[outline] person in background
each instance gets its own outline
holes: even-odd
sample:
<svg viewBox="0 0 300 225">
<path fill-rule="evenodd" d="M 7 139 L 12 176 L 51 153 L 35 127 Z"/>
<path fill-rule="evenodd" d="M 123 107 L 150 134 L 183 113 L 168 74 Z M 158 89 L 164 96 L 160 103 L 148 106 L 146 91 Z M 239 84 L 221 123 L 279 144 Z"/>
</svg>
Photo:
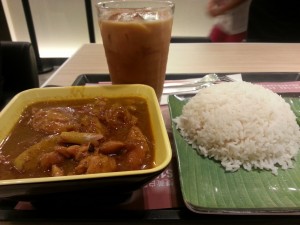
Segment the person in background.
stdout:
<svg viewBox="0 0 300 225">
<path fill-rule="evenodd" d="M 247 33 L 248 17 L 249 7 L 252 0 L 209 0 L 207 7 L 208 14 L 216 19 L 216 22 L 211 31 L 209 37 L 212 42 L 241 42 L 245 40 Z"/>
<path fill-rule="evenodd" d="M 252 0 L 249 11 L 249 18 L 247 38 L 247 42 L 287 42 L 300 42 L 300 0 L 271 0 Z"/>
</svg>

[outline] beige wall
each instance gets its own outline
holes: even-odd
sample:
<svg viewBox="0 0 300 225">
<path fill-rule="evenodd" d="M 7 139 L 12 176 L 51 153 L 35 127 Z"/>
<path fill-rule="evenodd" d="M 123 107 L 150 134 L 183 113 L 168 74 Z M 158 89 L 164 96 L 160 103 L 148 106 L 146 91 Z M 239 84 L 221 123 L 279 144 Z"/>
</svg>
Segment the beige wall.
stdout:
<svg viewBox="0 0 300 225">
<path fill-rule="evenodd" d="M 72 54 L 83 44 L 89 42 L 88 32 L 85 13 L 84 4 L 84 0 L 29 0 L 30 4 L 36 32 L 41 57 L 68 57 Z M 207 0 L 174 0 L 176 6 L 172 36 L 207 36 L 213 21 L 207 15 L 205 9 Z M 30 41 L 22 5 L 20 0 L 2 0 L 8 21 L 12 39 L 16 41 Z M 94 8 L 94 14 L 96 41 L 101 42 L 100 34 L 97 22 L 96 8 Z M 94 6 L 99 0 L 92 0 Z"/>
</svg>

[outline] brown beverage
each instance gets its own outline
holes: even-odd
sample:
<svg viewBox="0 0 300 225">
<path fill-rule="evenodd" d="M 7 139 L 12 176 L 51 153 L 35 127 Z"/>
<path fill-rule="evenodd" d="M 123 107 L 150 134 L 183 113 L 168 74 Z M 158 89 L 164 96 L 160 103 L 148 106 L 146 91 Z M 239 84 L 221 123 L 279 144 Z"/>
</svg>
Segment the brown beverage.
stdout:
<svg viewBox="0 0 300 225">
<path fill-rule="evenodd" d="M 113 9 L 108 10 L 109 4 L 103 10 L 99 9 L 99 24 L 112 82 L 114 84 L 131 84 L 135 83 L 148 85 L 153 87 L 159 100 L 162 94 L 167 62 L 173 19 L 174 3 L 163 1 L 129 1 L 117 6 Z M 144 8 L 132 8 L 136 2 L 149 4 Z M 124 5 L 129 4 L 130 6 Z"/>
</svg>

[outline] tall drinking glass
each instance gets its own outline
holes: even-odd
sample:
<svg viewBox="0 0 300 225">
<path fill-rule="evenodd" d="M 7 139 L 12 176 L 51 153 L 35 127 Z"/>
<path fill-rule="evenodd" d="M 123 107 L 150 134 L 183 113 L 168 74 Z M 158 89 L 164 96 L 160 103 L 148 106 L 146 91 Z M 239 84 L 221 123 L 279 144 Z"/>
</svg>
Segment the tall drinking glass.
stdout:
<svg viewBox="0 0 300 225">
<path fill-rule="evenodd" d="M 113 84 L 145 84 L 154 88 L 158 99 L 161 97 L 164 83 L 170 42 L 173 20 L 174 8 L 174 2 L 162 0 L 113 0 L 111 1 L 104 1 L 97 4 L 99 24 L 100 29 L 111 79 Z"/>
</svg>

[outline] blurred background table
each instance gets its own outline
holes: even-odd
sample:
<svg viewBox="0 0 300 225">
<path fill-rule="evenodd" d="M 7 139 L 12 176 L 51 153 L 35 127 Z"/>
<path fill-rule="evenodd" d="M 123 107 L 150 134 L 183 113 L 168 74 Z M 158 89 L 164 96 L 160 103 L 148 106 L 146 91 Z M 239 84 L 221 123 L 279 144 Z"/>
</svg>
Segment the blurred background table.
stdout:
<svg viewBox="0 0 300 225">
<path fill-rule="evenodd" d="M 300 44 L 284 43 L 224 43 L 217 44 L 207 43 L 179 43 L 170 45 L 169 56 L 167 68 L 167 73 L 209 73 L 213 72 L 218 73 L 253 72 L 300 72 Z M 76 77 L 82 74 L 108 74 L 108 69 L 104 49 L 102 44 L 85 44 L 56 71 L 43 85 L 56 85 L 67 86 L 72 84 Z"/>
</svg>

